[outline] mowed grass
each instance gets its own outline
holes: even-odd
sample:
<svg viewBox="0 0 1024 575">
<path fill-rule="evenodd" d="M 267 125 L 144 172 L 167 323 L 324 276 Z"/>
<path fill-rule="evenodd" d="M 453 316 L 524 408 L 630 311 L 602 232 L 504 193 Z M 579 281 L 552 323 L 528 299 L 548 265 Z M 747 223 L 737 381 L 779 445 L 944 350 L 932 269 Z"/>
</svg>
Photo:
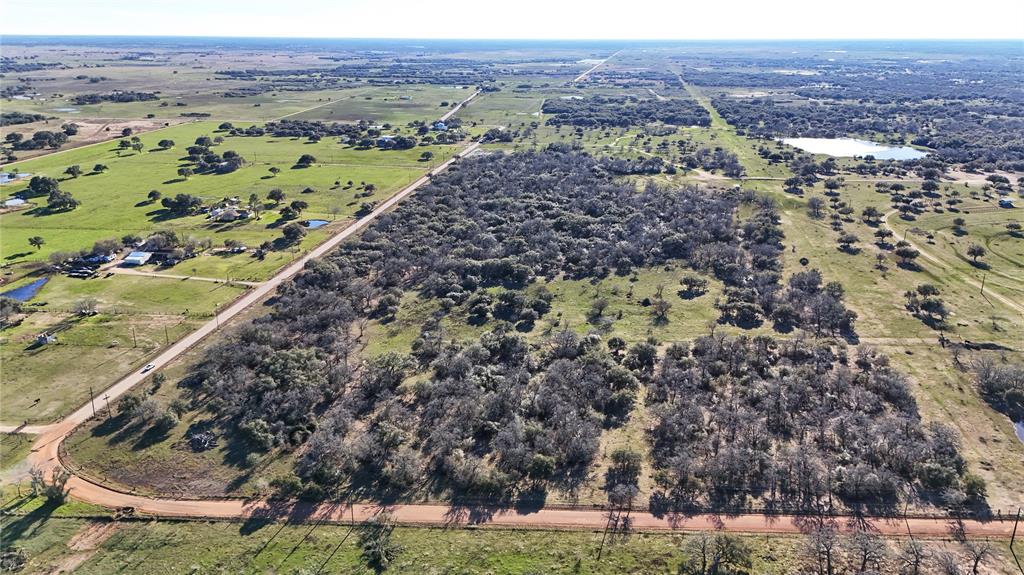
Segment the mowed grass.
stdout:
<svg viewBox="0 0 1024 575">
<path fill-rule="evenodd" d="M 90 386 L 98 393 L 164 346 L 179 339 L 200 325 L 215 309 L 232 301 L 245 291 L 241 286 L 149 277 L 123 276 L 79 280 L 57 275 L 52 277 L 33 301 L 32 311 L 20 325 L 4 331 L 0 355 L 4 368 L 2 378 L 4 400 L 0 408 L 0 421 L 11 424 L 23 421 L 48 421 L 77 407 L 87 401 Z M 86 299 L 94 300 L 99 314 L 91 317 L 76 316 L 72 311 L 76 303 Z M 35 343 L 36 336 L 44 331 L 55 334 L 59 342 L 40 346 Z"/>
<path fill-rule="evenodd" d="M 16 523 L 20 518 L 5 518 L 5 526 L 19 530 L 15 542 L 30 556 L 29 572 L 47 572 L 73 558 L 82 561 L 75 573 L 286 573 L 373 573 L 362 558 L 353 529 L 347 525 L 284 525 L 256 520 L 241 524 L 229 522 L 123 522 L 110 525 L 105 521 L 52 516 L 34 516 L 32 526 Z M 683 549 L 690 534 L 633 534 L 628 537 L 605 538 L 601 531 L 556 531 L 468 529 L 440 529 L 399 527 L 392 538 L 403 549 L 396 561 L 387 569 L 389 573 L 441 574 L 448 573 L 508 575 L 539 572 L 598 574 L 641 573 L 674 573 L 685 557 Z M 794 572 L 783 558 L 794 557 L 800 540 L 783 536 L 769 540 L 747 536 L 746 541 L 754 547 L 754 569 L 768 575 Z M 73 544 L 86 533 L 100 531 L 105 532 L 94 550 Z"/>
<path fill-rule="evenodd" d="M 332 139 L 314 143 L 290 139 L 229 137 L 216 150 L 235 150 L 251 163 L 227 175 L 199 175 L 183 180 L 176 174 L 185 148 L 201 135 L 216 136 L 216 123 L 206 122 L 179 126 L 142 135 L 145 151 L 118 155 L 116 144 L 110 142 L 54 154 L 13 165 L 15 170 L 60 178 L 69 165 L 79 165 L 87 172 L 98 162 L 109 166 L 108 172 L 62 180 L 61 187 L 83 203 L 73 211 L 44 215 L 32 209 L 0 215 L 4 233 L 0 243 L 0 253 L 8 263 L 43 260 L 54 251 L 70 251 L 91 247 L 93 241 L 132 233 L 144 236 L 160 229 L 172 229 L 187 237 L 210 238 L 216 246 L 231 238 L 251 246 L 279 236 L 276 212 L 270 211 L 248 222 L 217 224 L 202 215 L 170 219 L 159 204 L 145 201 L 150 190 L 156 190 L 166 197 L 181 193 L 196 195 L 211 203 L 226 197 L 239 197 L 244 204 L 253 193 L 264 199 L 268 191 L 278 187 L 286 193 L 286 203 L 300 198 L 310 204 L 302 218 L 342 219 L 351 217 L 363 201 L 383 199 L 452 154 L 455 147 L 430 146 L 436 157 L 432 163 L 418 161 L 421 149 L 390 152 L 345 148 Z M 307 152 L 323 163 L 304 169 L 292 169 L 296 159 Z M 362 182 L 375 184 L 377 191 L 372 198 L 356 198 Z M 40 250 L 31 249 L 26 240 L 38 234 L 47 242 Z M 171 139 L 178 145 L 169 151 L 155 148 L 161 139 Z M 24 189 L 26 183 L 4 186 L 5 197 Z M 269 167 L 281 168 L 279 176 L 270 178 Z M 274 206 L 268 202 L 264 208 L 271 211 Z M 307 187 L 316 191 L 303 193 Z M 310 234 L 323 237 L 324 232 Z"/>
</svg>

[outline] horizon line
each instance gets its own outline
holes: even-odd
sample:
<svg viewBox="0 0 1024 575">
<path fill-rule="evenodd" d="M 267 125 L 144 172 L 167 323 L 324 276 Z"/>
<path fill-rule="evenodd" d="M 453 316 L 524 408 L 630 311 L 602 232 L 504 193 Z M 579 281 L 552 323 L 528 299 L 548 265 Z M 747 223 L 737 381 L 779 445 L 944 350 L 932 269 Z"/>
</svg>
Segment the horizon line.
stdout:
<svg viewBox="0 0 1024 575">
<path fill-rule="evenodd" d="M 862 37 L 814 37 L 770 38 L 766 37 L 722 38 L 558 38 L 554 37 L 534 38 L 497 37 L 493 38 L 475 37 L 417 37 L 359 36 L 274 36 L 258 35 L 254 36 L 240 35 L 206 35 L 128 34 L 9 34 L 0 31 L 0 43 L 5 38 L 145 38 L 224 39 L 327 40 L 370 40 L 393 41 L 471 41 L 564 42 L 753 42 L 812 42 L 835 41 L 870 42 L 900 41 L 905 42 L 1021 42 L 1024 49 L 1024 38 L 952 37 L 882 37 L 878 38 Z"/>
</svg>

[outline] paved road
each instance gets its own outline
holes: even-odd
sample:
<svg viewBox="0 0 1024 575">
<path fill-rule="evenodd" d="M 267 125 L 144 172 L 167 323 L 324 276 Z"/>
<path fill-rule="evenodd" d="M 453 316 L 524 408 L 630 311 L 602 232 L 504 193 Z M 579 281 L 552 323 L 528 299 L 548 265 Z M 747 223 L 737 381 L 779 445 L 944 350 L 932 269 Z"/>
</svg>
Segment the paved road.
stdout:
<svg viewBox="0 0 1024 575">
<path fill-rule="evenodd" d="M 481 90 L 477 90 L 465 99 L 459 103 L 453 108 L 440 117 L 438 121 L 445 122 L 472 100 L 481 94 Z"/>
<path fill-rule="evenodd" d="M 337 522 L 362 521 L 380 511 L 380 506 L 360 504 L 354 506 L 232 499 L 188 500 L 144 497 L 120 492 L 73 475 L 66 484 L 75 499 L 109 507 L 133 507 L 139 513 L 162 517 L 188 517 L 218 519 L 262 518 L 312 522 L 323 520 Z M 501 527 L 602 529 L 608 524 L 609 514 L 604 510 L 547 508 L 534 512 L 520 512 L 513 509 L 474 509 L 424 504 L 393 506 L 389 508 L 400 523 L 444 526 L 475 525 Z M 220 322 L 228 320 L 268 295 L 280 284 L 300 271 L 309 260 L 323 255 L 430 180 L 424 176 L 387 200 L 372 213 L 356 222 L 283 270 L 273 278 L 230 305 L 213 320 L 163 352 L 153 363 L 162 366 L 217 329 Z M 763 514 L 674 516 L 656 516 L 648 512 L 637 511 L 630 514 L 631 529 L 648 531 L 667 530 L 725 530 L 734 532 L 795 534 L 804 531 L 807 519 L 795 516 L 767 516 Z M 60 422 L 47 426 L 24 427 L 20 431 L 40 434 L 27 461 L 49 472 L 61 465 L 59 449 L 64 438 L 92 415 L 92 407 L 87 404 Z M 872 528 L 885 535 L 904 535 L 908 531 L 921 536 L 948 536 L 952 526 L 948 519 L 909 518 L 903 519 L 871 519 L 866 521 Z M 1009 521 L 965 521 L 962 526 L 969 536 L 1009 538 L 1014 524 Z M 134 372 L 104 392 L 114 398 L 127 391 L 148 375 Z M 861 526 L 840 519 L 838 527 L 847 531 Z M 480 146 L 474 142 L 455 157 L 467 156 Z M 451 165 L 453 158 L 432 171 L 436 173 Z"/>
<path fill-rule="evenodd" d="M 607 58 L 599 62 L 590 68 L 588 69 L 572 80 L 572 83 L 577 83 L 583 81 L 587 76 L 600 67 L 615 57 L 623 51 L 619 50 Z"/>
</svg>

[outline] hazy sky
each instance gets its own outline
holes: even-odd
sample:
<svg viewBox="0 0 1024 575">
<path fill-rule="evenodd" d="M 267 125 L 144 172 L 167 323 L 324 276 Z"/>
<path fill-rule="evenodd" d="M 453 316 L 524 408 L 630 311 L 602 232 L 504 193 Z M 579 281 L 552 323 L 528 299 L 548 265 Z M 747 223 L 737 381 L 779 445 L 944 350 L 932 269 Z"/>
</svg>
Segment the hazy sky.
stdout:
<svg viewBox="0 0 1024 575">
<path fill-rule="evenodd" d="M 145 0 L 0 0 L 0 34 L 268 36 L 299 37 L 651 39 L 814 38 L 1022 38 L 1024 3 L 1020 0 L 827 0 L 570 0 Z"/>
</svg>

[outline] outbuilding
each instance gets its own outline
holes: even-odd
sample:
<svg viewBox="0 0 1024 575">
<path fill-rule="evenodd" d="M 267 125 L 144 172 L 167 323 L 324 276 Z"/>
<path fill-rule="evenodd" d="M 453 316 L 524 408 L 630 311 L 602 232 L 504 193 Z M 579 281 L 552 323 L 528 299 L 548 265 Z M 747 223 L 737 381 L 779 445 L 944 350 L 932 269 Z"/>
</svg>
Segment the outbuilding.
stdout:
<svg viewBox="0 0 1024 575">
<path fill-rule="evenodd" d="M 140 266 L 146 264 L 152 256 L 152 252 L 143 252 L 140 251 L 136 252 L 132 252 L 123 260 L 122 265 L 131 266 Z"/>
</svg>

